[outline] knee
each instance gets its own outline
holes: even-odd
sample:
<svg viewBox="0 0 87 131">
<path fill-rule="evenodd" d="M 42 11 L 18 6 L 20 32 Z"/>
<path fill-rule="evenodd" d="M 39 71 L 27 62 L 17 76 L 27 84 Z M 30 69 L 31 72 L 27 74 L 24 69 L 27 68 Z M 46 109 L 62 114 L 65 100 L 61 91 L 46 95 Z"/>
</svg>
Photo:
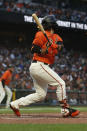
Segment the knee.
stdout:
<svg viewBox="0 0 87 131">
<path fill-rule="evenodd" d="M 38 97 L 39 95 L 40 100 L 44 100 L 46 96 L 46 92 L 42 91 L 44 92 L 38 92 Z"/>
</svg>

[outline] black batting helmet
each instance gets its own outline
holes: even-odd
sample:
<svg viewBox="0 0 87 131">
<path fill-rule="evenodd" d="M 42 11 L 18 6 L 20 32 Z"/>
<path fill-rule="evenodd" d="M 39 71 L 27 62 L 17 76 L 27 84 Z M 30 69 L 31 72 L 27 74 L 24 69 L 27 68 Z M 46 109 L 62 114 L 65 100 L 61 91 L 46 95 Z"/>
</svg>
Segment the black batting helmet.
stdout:
<svg viewBox="0 0 87 131">
<path fill-rule="evenodd" d="M 54 15 L 48 15 L 44 17 L 42 21 L 42 24 L 45 30 L 48 30 L 53 29 L 55 33 L 58 29 L 58 26 L 56 22 L 56 19 Z"/>
</svg>

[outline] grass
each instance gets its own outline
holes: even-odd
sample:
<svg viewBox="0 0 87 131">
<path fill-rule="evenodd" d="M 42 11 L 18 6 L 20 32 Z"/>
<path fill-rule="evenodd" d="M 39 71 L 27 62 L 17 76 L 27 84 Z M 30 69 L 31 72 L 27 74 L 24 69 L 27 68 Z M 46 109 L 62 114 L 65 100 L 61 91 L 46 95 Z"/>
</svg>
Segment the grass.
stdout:
<svg viewBox="0 0 87 131">
<path fill-rule="evenodd" d="M 60 112 L 60 108 L 58 107 L 43 107 L 37 106 L 39 107 L 30 107 L 20 108 L 20 112 L 23 113 L 49 113 L 47 112 L 51 113 L 55 113 Z M 6 109 L 2 108 L 1 110 L 0 108 L 0 114 L 9 114 L 7 113 L 11 114 L 14 112 L 10 109 Z M 87 112 L 87 107 L 74 107 L 72 108 L 80 110 L 80 112 Z"/>
<path fill-rule="evenodd" d="M 0 131 L 7 131 L 5 130 L 10 131 L 18 131 L 16 130 L 21 131 L 69 131 L 67 130 L 74 131 L 87 131 L 87 124 L 68 124 L 70 125 L 66 124 L 10 124 L 12 125 L 8 124 L 0 124 Z"/>
<path fill-rule="evenodd" d="M 16 130 L 21 131 L 69 131 L 67 130 L 72 131 L 87 131 L 87 124 L 0 124 L 0 131 L 18 131 Z M 60 112 L 60 108 L 58 107 L 43 107 L 37 106 L 39 107 L 28 107 L 22 108 L 20 109 L 21 113 L 29 113 L 27 114 L 32 113 L 49 113 L 47 112 L 55 113 Z M 11 114 L 14 112 L 10 109 L 6 109 L 2 108 L 1 110 L 0 108 L 0 114 Z M 80 110 L 80 112 L 87 112 L 87 107 L 73 107 L 76 109 Z"/>
</svg>

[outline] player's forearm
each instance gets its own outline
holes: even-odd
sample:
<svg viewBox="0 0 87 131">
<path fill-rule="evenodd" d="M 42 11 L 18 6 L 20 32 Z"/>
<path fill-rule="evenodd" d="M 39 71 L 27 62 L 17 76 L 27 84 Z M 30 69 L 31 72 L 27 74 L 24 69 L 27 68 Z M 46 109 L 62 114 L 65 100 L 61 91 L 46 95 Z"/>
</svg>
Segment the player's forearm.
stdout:
<svg viewBox="0 0 87 131">
<path fill-rule="evenodd" d="M 33 54 L 36 53 L 40 54 L 41 52 L 41 47 L 37 45 L 34 45 L 34 43 L 31 49 L 31 53 Z"/>
<path fill-rule="evenodd" d="M 43 54 L 41 55 L 47 54 L 47 49 L 46 48 L 44 49 L 37 45 L 34 45 L 34 43 L 31 49 L 31 53 L 34 54 L 34 53 Z"/>
</svg>

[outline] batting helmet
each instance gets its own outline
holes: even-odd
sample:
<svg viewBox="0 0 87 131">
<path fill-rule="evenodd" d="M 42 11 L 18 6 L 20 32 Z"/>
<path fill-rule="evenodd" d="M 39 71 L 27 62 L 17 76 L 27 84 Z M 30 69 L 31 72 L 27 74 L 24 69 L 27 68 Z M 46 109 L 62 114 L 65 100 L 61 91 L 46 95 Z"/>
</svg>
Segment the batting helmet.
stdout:
<svg viewBox="0 0 87 131">
<path fill-rule="evenodd" d="M 56 19 L 54 15 L 48 15 L 44 17 L 42 21 L 42 24 L 45 30 L 48 30 L 53 29 L 55 33 L 57 31 L 58 27 L 57 22 L 56 24 Z"/>
</svg>

